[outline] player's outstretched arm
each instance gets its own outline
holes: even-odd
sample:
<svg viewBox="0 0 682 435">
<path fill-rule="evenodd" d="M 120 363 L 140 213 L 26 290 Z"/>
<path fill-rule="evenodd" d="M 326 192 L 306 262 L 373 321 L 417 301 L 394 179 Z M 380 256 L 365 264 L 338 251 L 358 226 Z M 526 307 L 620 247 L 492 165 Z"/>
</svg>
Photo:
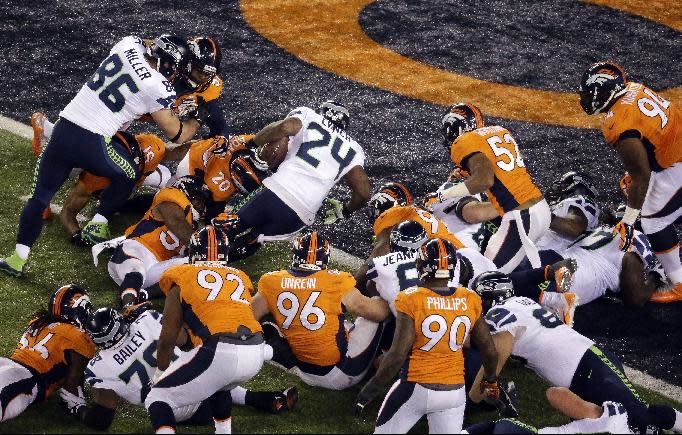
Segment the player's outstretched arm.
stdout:
<svg viewBox="0 0 682 435">
<path fill-rule="evenodd" d="M 629 307 L 641 308 L 649 301 L 656 288 L 654 280 L 648 278 L 643 262 L 638 255 L 632 252 L 628 252 L 624 256 L 621 263 L 621 270 L 619 275 L 619 279 L 621 291 L 625 305 Z"/>
<path fill-rule="evenodd" d="M 630 174 L 631 180 L 630 186 L 628 190 L 628 196 L 627 205 L 634 209 L 641 210 L 648 188 L 651 171 L 645 146 L 640 139 L 632 138 L 619 140 L 614 146 L 618 152 L 624 165 L 626 170 Z"/>
<path fill-rule="evenodd" d="M 271 123 L 266 126 L 262 129 L 250 140 L 246 144 L 247 148 L 254 149 L 267 143 L 273 142 L 286 137 L 293 136 L 300 131 L 303 125 L 300 119 L 294 117 L 290 117 L 282 120 Z"/>
<path fill-rule="evenodd" d="M 494 372 L 496 377 L 501 372 L 512 351 L 514 342 L 514 338 L 511 333 L 505 331 L 492 336 L 491 341 L 496 352 L 496 366 L 497 368 Z M 479 319 L 472 330 L 471 340 L 474 344 L 481 352 L 484 358 L 483 362 L 483 366 L 479 371 L 469 393 L 470 399 L 475 403 L 479 403 L 484 399 L 484 395 L 480 392 L 480 385 L 485 376 L 488 372 L 485 365 L 485 357 L 481 348 L 476 340 L 484 340 L 484 346 L 489 346 L 485 337 L 485 333 L 482 329 L 477 331 L 476 326 L 484 319 Z M 488 355 L 489 363 L 493 360 L 492 355 Z"/>
<path fill-rule="evenodd" d="M 588 222 L 587 218 L 581 210 L 575 207 L 570 207 L 566 217 L 560 217 L 553 214 L 550 225 L 550 229 L 563 236 L 573 239 L 578 237 L 587 230 Z"/>
<path fill-rule="evenodd" d="M 163 324 L 157 347 L 157 370 L 162 372 L 166 370 L 170 364 L 174 350 L 183 322 L 182 306 L 180 300 L 180 290 L 175 284 L 171 289 L 166 298 L 163 316 Z"/>
<path fill-rule="evenodd" d="M 181 121 L 170 109 L 162 109 L 151 114 L 152 117 L 165 136 L 172 142 L 177 143 L 182 143 L 186 142 L 194 137 L 200 126 L 200 123 L 194 119 L 190 119 L 186 121 Z"/>
<path fill-rule="evenodd" d="M 378 297 L 369 298 L 363 295 L 358 289 L 354 288 L 343 297 L 342 303 L 351 314 L 355 316 L 361 317 L 374 322 L 381 322 L 388 318 L 391 313 L 388 303 L 384 300 Z"/>
</svg>

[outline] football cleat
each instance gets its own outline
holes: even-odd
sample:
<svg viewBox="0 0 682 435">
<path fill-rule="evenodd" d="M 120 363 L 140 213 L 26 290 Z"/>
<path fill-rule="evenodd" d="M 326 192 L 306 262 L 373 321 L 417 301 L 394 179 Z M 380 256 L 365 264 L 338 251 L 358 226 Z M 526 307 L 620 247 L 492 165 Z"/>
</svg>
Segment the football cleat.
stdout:
<svg viewBox="0 0 682 435">
<path fill-rule="evenodd" d="M 565 293 L 543 292 L 540 297 L 540 304 L 545 308 L 554 314 L 560 319 L 569 327 L 573 327 L 575 310 L 579 303 L 579 296 L 574 293 Z"/>
<path fill-rule="evenodd" d="M 293 410 L 299 399 L 299 393 L 296 387 L 291 387 L 287 389 L 278 394 L 275 394 L 274 399 L 272 404 L 271 413 L 275 414 L 279 414 Z"/>
<path fill-rule="evenodd" d="M 109 240 L 111 237 L 108 225 L 108 223 L 104 222 L 93 222 L 91 221 L 82 229 L 81 233 L 81 237 L 84 242 L 89 245 L 95 245 L 102 242 Z"/>
<path fill-rule="evenodd" d="M 554 278 L 556 285 L 556 291 L 559 293 L 568 293 L 572 287 L 574 281 L 574 277 L 577 270 L 577 262 L 573 259 L 566 259 L 552 265 L 551 269 L 554 273 Z"/>
<path fill-rule="evenodd" d="M 622 67 L 610 61 L 603 61 L 591 65 L 584 73 L 582 77 L 579 90 L 580 98 L 580 104 L 584 111 L 589 115 L 593 115 L 598 113 L 602 113 L 609 109 L 616 100 L 625 93 L 628 81 L 626 74 Z"/>
<path fill-rule="evenodd" d="M 22 259 L 15 253 L 10 256 L 6 258 L 0 260 L 0 271 L 1 271 L 13 277 L 20 277 L 24 275 L 25 269 L 26 260 Z"/>
<path fill-rule="evenodd" d="M 682 283 L 677 283 L 672 289 L 654 292 L 650 299 L 650 302 L 664 304 L 677 302 L 682 301 Z"/>
<path fill-rule="evenodd" d="M 35 155 L 38 156 L 40 155 L 44 146 L 47 141 L 47 139 L 44 133 L 44 123 L 46 119 L 45 114 L 41 112 L 34 112 L 31 117 L 31 124 L 33 131 L 32 147 Z"/>
</svg>

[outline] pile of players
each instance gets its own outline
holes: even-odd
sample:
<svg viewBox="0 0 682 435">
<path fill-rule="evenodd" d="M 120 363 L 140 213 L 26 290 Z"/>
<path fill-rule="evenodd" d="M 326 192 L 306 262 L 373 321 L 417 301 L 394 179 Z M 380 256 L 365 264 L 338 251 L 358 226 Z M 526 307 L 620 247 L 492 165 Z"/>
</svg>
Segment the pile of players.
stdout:
<svg viewBox="0 0 682 435">
<path fill-rule="evenodd" d="M 257 375 L 266 361 L 296 375 L 308 385 L 333 390 L 348 389 L 366 380 L 352 411 L 358 415 L 392 382 L 376 421 L 376 433 L 405 433 L 426 414 L 431 433 L 461 432 L 467 403 L 497 408 L 503 416 L 516 417 L 513 385 L 497 381 L 509 356 L 519 357 L 551 386 L 546 397 L 552 406 L 575 421 L 560 427 L 538 429 L 511 418 L 466 428 L 469 433 L 537 433 L 682 431 L 682 413 L 670 407 L 646 404 L 628 379 L 618 358 L 571 328 L 575 308 L 610 292 L 621 292 L 626 305 L 680 300 L 682 276 L 675 222 L 682 214 L 672 194 L 682 188 L 680 111 L 642 84 L 629 82 L 621 68 L 605 61 L 589 68 L 582 79 L 581 103 L 588 114 L 606 113 L 605 137 L 621 154 L 629 173 L 627 205 L 614 228 L 600 227 L 596 191 L 585 174 L 570 171 L 554 184 L 548 201 L 532 181 L 515 140 L 505 127 L 485 125 L 480 111 L 472 104 L 454 104 L 441 120 L 446 147 L 457 168 L 448 181 L 418 204 L 407 187 L 397 182 L 382 185 L 371 198 L 363 149 L 349 133 L 350 113 L 341 103 L 328 101 L 315 110 L 301 106 L 250 136 L 229 136 L 216 103 L 220 52 L 212 39 L 163 36 L 149 42 L 131 36 L 119 42 L 53 126 L 41 115 L 34 116 L 35 146 L 40 152 L 35 190 L 22 214 L 15 253 L 0 262 L 1 270 L 20 277 L 50 201 L 74 168 L 84 169 L 60 216 L 75 243 L 92 244 L 95 258 L 110 247 L 114 251 L 107 269 L 119 287 L 123 311 L 92 307 L 86 290 L 70 283 L 52 294 L 46 311 L 36 313 L 12 357 L 0 360 L 0 422 L 16 417 L 28 406 L 57 392 L 71 415 L 100 431 L 110 426 L 120 399 L 146 407 L 156 433 L 174 433 L 178 422 L 215 426 L 216 433 L 231 433 L 231 404 L 245 404 L 275 413 L 293 408 L 298 398 L 295 388 L 269 392 L 249 391 L 239 386 Z M 330 243 L 320 232 L 305 232 L 326 202 L 324 224 L 331 225 L 368 206 L 375 237 L 374 249 L 356 275 L 329 269 Z M 249 276 L 228 263 L 257 254 L 263 242 L 294 239 L 290 267 L 263 275 L 255 287 Z M 160 187 L 141 220 L 111 241 L 107 222 L 139 184 Z M 147 113 L 171 141 L 184 144 L 168 149 L 158 137 L 129 135 L 120 130 Z M 75 218 L 89 198 L 100 190 L 98 212 L 81 230 Z M 326 197 L 342 178 L 353 193 L 346 203 Z M 289 148 L 282 161 L 272 165 L 267 155 L 269 144 L 283 142 Z M 190 142 L 202 123 L 215 124 L 207 139 Z M 164 156 L 180 162 L 174 175 L 158 166 Z M 164 315 L 153 310 L 147 299 L 165 296 Z M 93 401 L 88 405 L 82 386 L 88 383 Z M 178 99 L 175 87 L 189 90 Z M 642 208 L 641 231 L 635 229 Z"/>
</svg>

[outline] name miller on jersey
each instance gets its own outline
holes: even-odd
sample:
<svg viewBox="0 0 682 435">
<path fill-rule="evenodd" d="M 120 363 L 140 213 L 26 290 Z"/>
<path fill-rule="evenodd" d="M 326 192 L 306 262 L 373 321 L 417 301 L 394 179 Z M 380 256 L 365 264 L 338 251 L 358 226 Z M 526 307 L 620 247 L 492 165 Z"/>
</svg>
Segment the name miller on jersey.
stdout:
<svg viewBox="0 0 682 435">
<path fill-rule="evenodd" d="M 281 287 L 284 289 L 316 289 L 316 284 L 317 278 L 282 278 L 281 283 Z"/>
<path fill-rule="evenodd" d="M 151 73 L 147 67 L 147 63 L 145 59 L 140 60 L 138 53 L 135 49 L 132 48 L 124 51 L 125 56 L 131 67 L 135 72 L 141 80 L 152 77 Z M 144 45 L 143 41 L 138 38 L 137 42 Z"/>
<path fill-rule="evenodd" d="M 450 311 L 464 311 L 468 309 L 467 302 L 466 298 L 462 298 L 448 299 L 441 297 L 427 297 L 427 308 L 432 309 Z"/>
<path fill-rule="evenodd" d="M 145 338 L 140 331 L 136 331 L 129 339 L 130 344 L 127 344 L 116 353 L 113 355 L 113 359 L 120 365 L 123 365 L 127 359 L 134 355 L 134 353 L 145 343 Z M 137 336 L 141 340 L 140 342 L 136 341 Z"/>
</svg>

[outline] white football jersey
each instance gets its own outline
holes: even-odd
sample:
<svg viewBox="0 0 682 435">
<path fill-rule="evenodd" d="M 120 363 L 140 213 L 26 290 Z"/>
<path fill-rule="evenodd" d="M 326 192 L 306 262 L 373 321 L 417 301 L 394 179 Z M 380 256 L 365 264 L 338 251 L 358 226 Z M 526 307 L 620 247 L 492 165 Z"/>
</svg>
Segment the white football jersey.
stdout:
<svg viewBox="0 0 682 435">
<path fill-rule="evenodd" d="M 622 260 L 625 254 L 619 247 L 620 239 L 613 236 L 611 228 L 603 227 L 583 235 L 567 248 L 558 252 L 565 258 L 572 258 L 577 261 L 578 267 L 574 277 L 574 283 L 571 291 L 580 296 L 580 304 L 586 304 L 604 295 L 608 289 L 618 293 L 620 282 L 619 276 L 622 266 Z M 632 251 L 638 255 L 648 269 L 656 267 L 656 260 L 648 239 L 643 233 L 636 231 Z"/>
<path fill-rule="evenodd" d="M 461 219 L 455 212 L 457 205 L 463 198 L 454 198 L 432 204 L 432 214 L 443 222 L 451 233 L 455 235 L 464 245 L 471 248 L 478 249 L 478 245 L 474 236 L 479 231 L 481 223 L 471 224 Z M 481 202 L 481 195 L 478 194 L 473 196 Z"/>
<path fill-rule="evenodd" d="M 368 280 L 374 282 L 377 290 L 382 299 L 388 302 L 393 315 L 397 317 L 397 313 L 395 309 L 395 300 L 400 291 L 419 284 L 419 279 L 415 264 L 417 251 L 407 253 L 399 252 L 395 252 L 372 259 L 372 263 L 366 275 Z"/>
<path fill-rule="evenodd" d="M 308 107 L 299 107 L 290 112 L 288 116 L 300 119 L 303 125 L 297 134 L 289 138 L 288 153 L 274 174 L 264 180 L 263 184 L 293 210 L 305 224 L 310 225 L 314 222 L 316 214 L 333 186 L 349 171 L 356 166 L 364 166 L 365 154 L 360 145 L 346 133 L 333 127 L 331 123 Z"/>
<path fill-rule="evenodd" d="M 486 315 L 486 320 L 493 335 L 506 331 L 514 335 L 514 343 L 512 355 L 523 359 L 528 367 L 553 386 L 569 388 L 574 375 L 582 358 L 587 350 L 594 345 L 593 341 L 565 325 L 561 320 L 532 300 L 524 297 L 513 297 L 491 308 Z"/>
<path fill-rule="evenodd" d="M 587 220 L 587 232 L 597 228 L 599 224 L 600 208 L 594 201 L 589 198 L 580 195 L 573 197 L 567 198 L 556 204 L 551 207 L 552 214 L 559 217 L 563 218 L 567 217 L 570 209 L 573 208 L 579 209 L 583 213 Z M 565 249 L 574 241 L 561 235 L 550 229 L 535 243 L 539 250 L 552 250 L 559 252 Z"/>
<path fill-rule="evenodd" d="M 118 131 L 124 129 L 133 121 L 145 114 L 153 113 L 170 107 L 176 95 L 173 85 L 160 73 L 151 67 L 145 58 L 146 48 L 141 38 L 134 36 L 129 36 L 124 38 L 113 47 L 108 56 L 87 83 L 83 86 L 75 97 L 62 111 L 59 116 L 64 118 L 89 131 L 107 137 L 112 137 Z"/>
<path fill-rule="evenodd" d="M 457 263 L 454 276 L 449 285 L 454 286 L 462 286 L 472 289 L 471 285 L 474 279 L 484 272 L 494 271 L 498 269 L 491 260 L 481 254 L 477 249 L 467 248 L 457 250 Z"/>
<path fill-rule="evenodd" d="M 108 349 L 102 349 L 89 363 L 85 372 L 86 381 L 91 387 L 112 390 L 120 397 L 135 405 L 142 406 L 149 391 L 149 384 L 156 369 L 156 352 L 158 339 L 160 335 L 162 327 L 161 321 L 162 315 L 156 311 L 150 310 L 141 314 L 130 326 L 129 335 L 117 345 Z M 180 352 L 176 347 L 175 354 L 179 356 Z"/>
</svg>

